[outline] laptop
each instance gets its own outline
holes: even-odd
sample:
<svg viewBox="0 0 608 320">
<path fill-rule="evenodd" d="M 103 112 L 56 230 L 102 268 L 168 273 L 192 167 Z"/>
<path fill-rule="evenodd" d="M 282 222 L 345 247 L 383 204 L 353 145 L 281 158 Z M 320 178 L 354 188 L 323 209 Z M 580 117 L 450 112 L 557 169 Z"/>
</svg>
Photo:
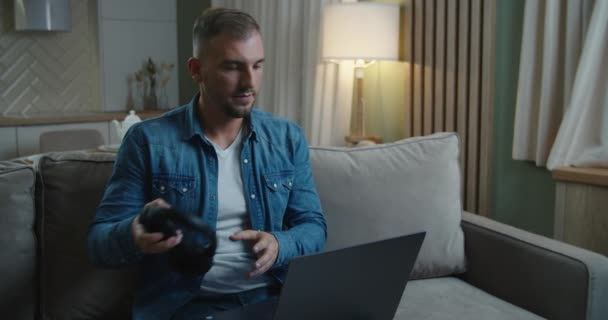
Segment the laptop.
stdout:
<svg viewBox="0 0 608 320">
<path fill-rule="evenodd" d="M 393 319 L 424 239 L 426 232 L 413 234 L 316 254 L 294 258 L 290 263 L 285 281 L 279 297 L 258 304 L 254 304 L 216 314 L 212 319 L 217 320 L 311 320 L 338 320 L 342 319 L 357 320 L 389 320 Z"/>
</svg>

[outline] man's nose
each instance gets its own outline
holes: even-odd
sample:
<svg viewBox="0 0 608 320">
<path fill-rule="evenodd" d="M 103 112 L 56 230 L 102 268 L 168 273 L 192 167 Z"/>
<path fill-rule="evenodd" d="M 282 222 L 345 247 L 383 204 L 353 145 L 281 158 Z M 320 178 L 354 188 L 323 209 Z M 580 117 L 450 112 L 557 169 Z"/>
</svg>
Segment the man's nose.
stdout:
<svg viewBox="0 0 608 320">
<path fill-rule="evenodd" d="M 240 87 L 245 88 L 253 88 L 255 80 L 254 79 L 254 70 L 251 68 L 246 68 L 246 69 L 242 71 L 240 79 Z"/>
</svg>

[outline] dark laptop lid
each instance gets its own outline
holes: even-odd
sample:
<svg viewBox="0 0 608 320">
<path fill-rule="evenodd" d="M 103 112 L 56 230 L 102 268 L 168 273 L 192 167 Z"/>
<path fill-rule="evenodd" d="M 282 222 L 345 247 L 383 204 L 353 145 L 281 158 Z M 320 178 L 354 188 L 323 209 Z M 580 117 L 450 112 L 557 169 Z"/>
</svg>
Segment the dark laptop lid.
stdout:
<svg viewBox="0 0 608 320">
<path fill-rule="evenodd" d="M 290 263 L 286 279 L 277 305 L 275 301 L 218 314 L 214 319 L 255 319 L 294 320 L 306 319 L 327 320 L 345 319 L 354 320 L 392 320 L 395 314 L 426 233 L 422 232 L 413 234 L 322 253 L 294 258 Z"/>
</svg>

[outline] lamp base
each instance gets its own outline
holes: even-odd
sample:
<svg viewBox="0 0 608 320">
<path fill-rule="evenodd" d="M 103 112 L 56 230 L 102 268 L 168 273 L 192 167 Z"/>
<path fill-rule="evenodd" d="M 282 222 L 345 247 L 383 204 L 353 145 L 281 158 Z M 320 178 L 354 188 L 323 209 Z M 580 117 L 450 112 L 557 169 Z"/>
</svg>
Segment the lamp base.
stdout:
<svg viewBox="0 0 608 320">
<path fill-rule="evenodd" d="M 345 141 L 350 145 L 348 146 L 360 146 L 374 144 L 379 144 L 383 143 L 383 139 L 381 137 L 373 136 L 365 136 L 351 135 L 345 137 Z"/>
</svg>

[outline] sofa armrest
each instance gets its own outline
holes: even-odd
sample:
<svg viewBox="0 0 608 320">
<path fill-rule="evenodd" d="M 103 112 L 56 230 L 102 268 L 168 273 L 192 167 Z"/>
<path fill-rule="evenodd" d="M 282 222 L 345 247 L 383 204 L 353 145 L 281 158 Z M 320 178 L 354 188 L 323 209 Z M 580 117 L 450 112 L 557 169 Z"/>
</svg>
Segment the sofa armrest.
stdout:
<svg viewBox="0 0 608 320">
<path fill-rule="evenodd" d="M 467 272 L 461 276 L 467 282 L 497 297 L 549 319 L 608 319 L 608 257 L 528 232 L 473 214 L 463 212 L 462 225 L 465 235 L 465 250 L 467 257 Z"/>
</svg>

